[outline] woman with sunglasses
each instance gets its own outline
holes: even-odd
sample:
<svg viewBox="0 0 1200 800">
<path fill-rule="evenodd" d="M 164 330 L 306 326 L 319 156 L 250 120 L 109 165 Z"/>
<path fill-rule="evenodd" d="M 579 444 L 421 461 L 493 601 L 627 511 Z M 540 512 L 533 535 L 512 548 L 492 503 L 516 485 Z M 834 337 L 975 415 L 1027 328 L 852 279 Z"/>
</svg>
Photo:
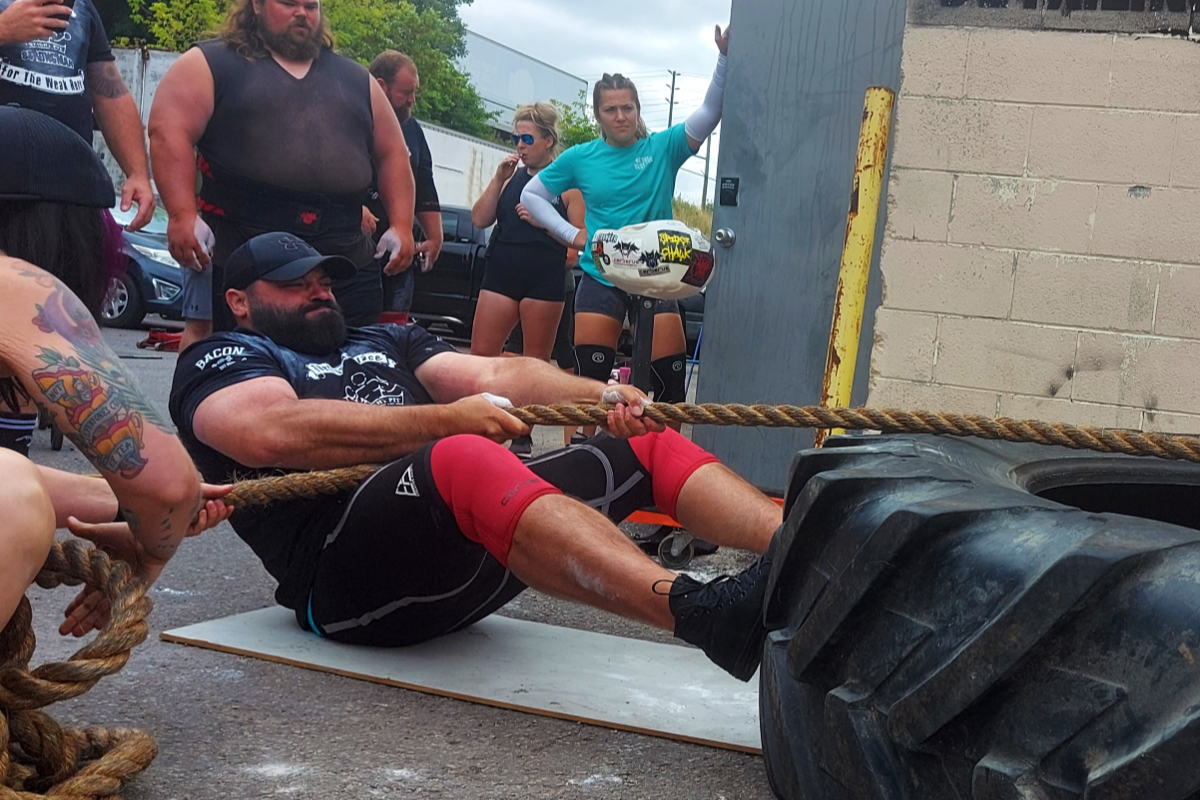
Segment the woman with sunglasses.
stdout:
<svg viewBox="0 0 1200 800">
<path fill-rule="evenodd" d="M 535 223 L 519 202 L 523 188 L 537 173 L 553 162 L 559 149 L 558 113 L 551 104 L 541 102 L 519 107 L 514 114 L 512 141 L 517 151 L 503 160 L 491 182 L 472 208 L 472 222 L 481 229 L 497 223 L 491 239 L 472 332 L 471 354 L 497 357 L 519 320 L 523 333 L 523 355 L 550 361 L 566 294 L 564 270 L 568 269 L 568 248 Z M 581 193 L 571 190 L 548 201 L 557 215 L 577 226 L 582 226 L 585 218 Z M 514 453 L 526 456 L 532 448 L 527 436 L 513 443 Z"/>
</svg>

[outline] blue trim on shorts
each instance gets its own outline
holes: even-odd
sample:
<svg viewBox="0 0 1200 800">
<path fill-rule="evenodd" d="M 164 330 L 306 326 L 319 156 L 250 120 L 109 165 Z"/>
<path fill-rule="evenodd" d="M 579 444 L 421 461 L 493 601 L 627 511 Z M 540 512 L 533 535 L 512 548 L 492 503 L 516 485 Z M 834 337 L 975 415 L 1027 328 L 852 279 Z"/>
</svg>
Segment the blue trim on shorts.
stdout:
<svg viewBox="0 0 1200 800">
<path fill-rule="evenodd" d="M 315 622 L 312 610 L 312 596 L 310 592 L 307 607 L 307 620 L 311 631 L 319 637 L 324 638 L 324 636 Z"/>
</svg>

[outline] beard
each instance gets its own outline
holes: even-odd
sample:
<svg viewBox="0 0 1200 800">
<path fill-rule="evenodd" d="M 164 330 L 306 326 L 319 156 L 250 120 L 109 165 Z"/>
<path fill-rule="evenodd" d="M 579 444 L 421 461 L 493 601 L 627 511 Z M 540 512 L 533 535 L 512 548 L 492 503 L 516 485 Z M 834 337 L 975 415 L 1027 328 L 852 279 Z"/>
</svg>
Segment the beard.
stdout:
<svg viewBox="0 0 1200 800">
<path fill-rule="evenodd" d="M 336 301 L 315 301 L 293 310 L 258 302 L 250 298 L 250 326 L 256 331 L 265 335 L 280 346 L 297 352 L 319 356 L 335 353 L 346 341 L 347 335 L 343 314 Z M 327 309 L 314 317 L 309 317 L 309 313 L 318 309 Z"/>
<path fill-rule="evenodd" d="M 307 38 L 298 42 L 293 36 L 293 31 L 305 29 L 291 22 L 286 29 L 278 33 L 268 30 L 263 18 L 257 16 L 258 34 L 267 48 L 282 58 L 291 61 L 311 61 L 316 59 L 321 50 L 322 26 L 307 29 Z"/>
</svg>

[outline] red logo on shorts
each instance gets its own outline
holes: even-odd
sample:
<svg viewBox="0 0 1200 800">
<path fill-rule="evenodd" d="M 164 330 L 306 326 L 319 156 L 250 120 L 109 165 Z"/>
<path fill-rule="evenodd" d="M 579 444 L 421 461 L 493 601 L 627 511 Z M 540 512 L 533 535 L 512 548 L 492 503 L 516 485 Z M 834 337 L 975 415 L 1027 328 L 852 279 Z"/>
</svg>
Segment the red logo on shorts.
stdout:
<svg viewBox="0 0 1200 800">
<path fill-rule="evenodd" d="M 301 212 L 300 217 L 301 222 L 306 226 L 313 226 L 317 221 L 319 215 L 315 212 Z"/>
<path fill-rule="evenodd" d="M 501 506 L 505 506 L 525 487 L 537 483 L 539 479 L 535 477 L 524 481 L 516 485 L 501 501 Z"/>
</svg>

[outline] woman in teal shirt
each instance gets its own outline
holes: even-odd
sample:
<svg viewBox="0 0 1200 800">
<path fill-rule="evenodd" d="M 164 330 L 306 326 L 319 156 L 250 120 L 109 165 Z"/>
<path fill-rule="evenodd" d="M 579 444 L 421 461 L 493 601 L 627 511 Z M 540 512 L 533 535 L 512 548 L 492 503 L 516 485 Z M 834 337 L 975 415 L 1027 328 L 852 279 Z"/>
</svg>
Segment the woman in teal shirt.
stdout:
<svg viewBox="0 0 1200 800">
<path fill-rule="evenodd" d="M 606 281 L 596 267 L 588 247 L 590 230 L 613 229 L 650 221 L 671 219 L 676 173 L 716 128 L 722 112 L 729 30 L 717 27 L 714 38 L 721 53 L 703 104 L 685 122 L 658 133 L 648 134 L 640 114 L 640 103 L 635 85 L 621 74 L 605 75 L 593 88 L 593 109 L 603 137 L 569 149 L 528 183 L 520 196 L 523 205 L 540 225 L 571 246 L 582 251 L 580 263 L 585 273 L 575 295 L 575 337 L 577 374 L 607 381 L 615 359 L 615 349 L 627 314 L 632 314 L 632 297 Z M 686 359 L 684 330 L 676 301 L 657 301 L 652 352 L 653 389 L 655 401 L 680 402 L 685 399 L 684 364 Z M 586 208 L 585 229 L 575 227 L 555 210 L 550 200 L 573 188 L 581 190 Z"/>
</svg>

